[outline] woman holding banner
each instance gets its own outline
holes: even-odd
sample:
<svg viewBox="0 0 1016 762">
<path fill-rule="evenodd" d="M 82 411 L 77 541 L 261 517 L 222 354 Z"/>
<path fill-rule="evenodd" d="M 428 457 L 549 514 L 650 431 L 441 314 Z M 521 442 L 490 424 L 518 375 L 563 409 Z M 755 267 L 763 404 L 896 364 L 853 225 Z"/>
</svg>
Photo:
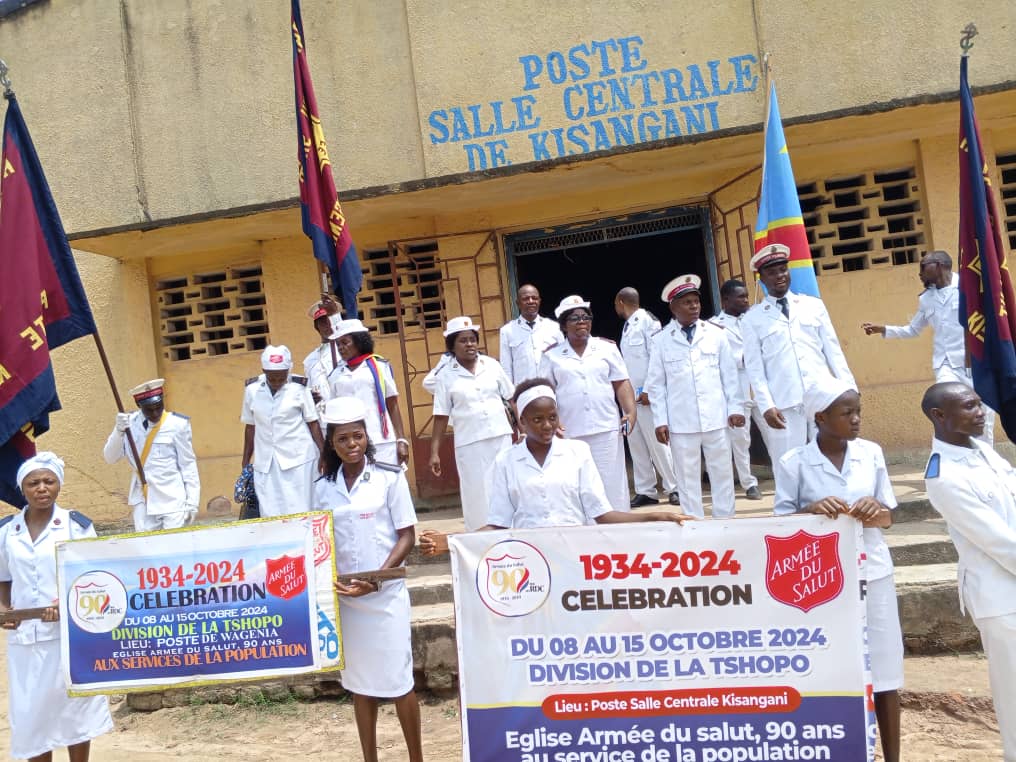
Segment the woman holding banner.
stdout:
<svg viewBox="0 0 1016 762">
<path fill-rule="evenodd" d="M 315 509 L 333 512 L 337 569 L 342 575 L 401 567 L 415 543 L 416 517 L 407 482 L 399 466 L 375 461 L 375 448 L 367 432 L 368 408 L 357 398 L 341 397 L 327 401 L 322 419 L 327 425 L 322 461 L 323 475 L 315 484 Z M 341 674 L 342 686 L 353 694 L 354 711 L 364 762 L 377 762 L 376 728 L 379 699 L 393 699 L 412 762 L 422 762 L 421 721 L 414 685 L 409 596 L 403 579 L 381 582 L 353 579 L 347 584 L 337 582 L 345 666 Z"/>
<path fill-rule="evenodd" d="M 8 630 L 8 683 L 12 757 L 49 762 L 55 747 L 67 746 L 71 762 L 85 762 L 89 759 L 91 739 L 112 730 L 113 725 L 106 696 L 69 698 L 61 669 L 59 612 L 55 603 L 58 595 L 56 576 L 55 545 L 59 542 L 96 536 L 92 522 L 80 513 L 60 508 L 56 502 L 64 477 L 64 462 L 51 452 L 41 452 L 24 462 L 17 472 L 17 481 L 27 502 L 21 513 L 0 519 L 0 612 L 44 607 L 41 619 L 3 620 L 2 627 Z"/>
</svg>

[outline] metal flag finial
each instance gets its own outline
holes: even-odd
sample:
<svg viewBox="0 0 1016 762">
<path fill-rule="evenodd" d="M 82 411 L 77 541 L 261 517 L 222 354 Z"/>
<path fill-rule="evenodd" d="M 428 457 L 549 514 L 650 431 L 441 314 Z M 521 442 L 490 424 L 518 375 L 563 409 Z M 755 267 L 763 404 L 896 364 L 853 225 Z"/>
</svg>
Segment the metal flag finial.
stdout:
<svg viewBox="0 0 1016 762">
<path fill-rule="evenodd" d="M 960 44 L 964 56 L 968 55 L 969 51 L 974 46 L 973 39 L 979 33 L 973 22 L 971 22 L 962 30 Z"/>
<path fill-rule="evenodd" d="M 0 85 L 2 85 L 4 89 L 4 97 L 8 99 L 14 96 L 11 80 L 8 76 L 9 68 L 5 61 L 0 58 Z"/>
</svg>

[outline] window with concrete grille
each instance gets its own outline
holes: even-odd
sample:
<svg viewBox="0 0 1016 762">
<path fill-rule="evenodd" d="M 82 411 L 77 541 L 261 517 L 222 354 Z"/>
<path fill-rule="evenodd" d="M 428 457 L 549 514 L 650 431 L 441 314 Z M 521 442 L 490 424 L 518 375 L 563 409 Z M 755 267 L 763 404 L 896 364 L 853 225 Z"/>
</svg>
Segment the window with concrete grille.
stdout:
<svg viewBox="0 0 1016 762">
<path fill-rule="evenodd" d="M 365 269 L 363 287 L 358 298 L 364 324 L 376 334 L 381 336 L 399 334 L 398 314 L 401 308 L 403 316 L 403 326 L 407 333 L 414 333 L 430 328 L 441 328 L 444 323 L 444 299 L 441 267 L 437 260 L 438 246 L 436 241 L 397 245 L 390 251 L 386 249 L 368 250 L 361 252 L 361 261 Z"/>
<path fill-rule="evenodd" d="M 881 171 L 871 171 L 802 184 L 797 188 L 815 269 L 818 276 L 919 262 L 926 239 L 921 202 L 921 192 L 914 167 Z"/>
<path fill-rule="evenodd" d="M 219 270 L 160 278 L 155 285 L 158 308 L 161 346 L 164 358 L 174 362 L 263 350 L 268 342 L 268 324 L 261 266 L 257 265 L 241 265 Z"/>
<path fill-rule="evenodd" d="M 1002 206 L 1000 212 L 1003 222 L 1003 233 L 1007 238 L 1010 251 L 1016 250 L 1016 153 L 1009 153 L 996 155 L 996 163 L 1001 180 L 1000 191 Z"/>
</svg>

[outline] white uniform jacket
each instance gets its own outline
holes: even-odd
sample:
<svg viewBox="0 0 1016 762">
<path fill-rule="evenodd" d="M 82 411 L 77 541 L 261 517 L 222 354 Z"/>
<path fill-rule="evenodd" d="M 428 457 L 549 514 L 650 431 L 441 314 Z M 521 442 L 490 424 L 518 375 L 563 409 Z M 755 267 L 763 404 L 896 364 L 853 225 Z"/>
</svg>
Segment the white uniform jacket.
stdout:
<svg viewBox="0 0 1016 762">
<path fill-rule="evenodd" d="M 524 441 L 501 452 L 495 459 L 491 473 L 490 505 L 487 524 L 509 528 L 536 528 L 583 525 L 612 510 L 588 445 L 580 440 L 555 438 L 542 467 L 536 462 Z"/>
<path fill-rule="evenodd" d="M 200 502 L 200 481 L 192 440 L 192 430 L 188 417 L 167 411 L 165 419 L 155 435 L 143 468 L 148 487 L 146 501 L 137 473 L 135 462 L 125 435 L 115 430 L 109 435 L 103 451 L 104 458 L 110 465 L 125 457 L 134 471 L 130 484 L 128 501 L 131 506 L 146 504 L 146 513 L 153 516 L 185 511 L 196 511 Z M 147 421 L 139 410 L 130 414 L 130 427 L 139 455 L 143 454 L 150 428 L 146 427 Z"/>
<path fill-rule="evenodd" d="M 376 445 L 394 443 L 397 437 L 391 418 L 387 410 L 386 400 L 399 395 L 390 362 L 382 358 L 377 358 L 377 366 L 382 382 L 385 399 L 379 402 L 373 374 L 365 360 L 351 371 L 345 363 L 336 368 L 329 376 L 329 380 L 331 398 L 348 396 L 358 398 L 367 409 L 366 429 L 371 442 Z M 383 435 L 381 412 L 383 410 L 388 436 Z"/>
<path fill-rule="evenodd" d="M 434 416 L 448 416 L 454 429 L 455 446 L 459 447 L 479 441 L 511 434 L 512 430 L 506 415 L 504 401 L 512 396 L 513 386 L 499 363 L 490 357 L 479 355 L 474 373 L 467 370 L 453 359 L 437 377 L 434 395 L 433 412 Z"/>
<path fill-rule="evenodd" d="M 328 375 L 337 367 L 342 366 L 344 363 L 339 354 L 336 346 L 333 363 L 332 348 L 330 342 L 324 342 L 308 354 L 303 363 L 304 374 L 308 381 L 308 386 L 311 390 L 316 391 L 321 395 L 323 401 L 330 398 L 330 391 L 328 383 Z"/>
<path fill-rule="evenodd" d="M 254 458 L 252 463 L 254 471 L 268 473 L 274 461 L 282 471 L 310 462 L 318 457 L 318 450 L 307 424 L 319 419 L 309 390 L 302 384 L 289 380 L 273 397 L 263 374 L 246 386 L 241 417 L 242 423 L 255 426 Z"/>
<path fill-rule="evenodd" d="M 856 386 L 826 309 L 819 298 L 787 292 L 790 320 L 784 317 L 775 297 L 769 296 L 749 309 L 742 319 L 745 365 L 756 402 L 762 412 L 772 408 L 785 409 L 802 405 L 806 378 L 819 382 L 826 373 Z"/>
<path fill-rule="evenodd" d="M 631 382 L 636 391 L 636 397 L 644 388 L 648 372 L 651 338 L 662 328 L 658 318 L 640 307 L 625 322 L 619 344 L 619 348 L 626 365 Z"/>
<path fill-rule="evenodd" d="M 501 327 L 499 332 L 500 342 L 500 361 L 509 379 L 516 385 L 531 378 L 537 377 L 543 352 L 549 347 L 564 340 L 557 321 L 538 315 L 532 329 L 520 315 Z"/>
<path fill-rule="evenodd" d="M 620 418 L 612 382 L 628 379 L 627 369 L 619 351 L 613 342 L 597 337 L 590 337 L 584 352 L 580 357 L 566 340 L 545 351 L 540 366 L 538 376 L 547 378 L 555 384 L 560 419 L 567 437 L 578 437 L 618 430 Z"/>
<path fill-rule="evenodd" d="M 379 569 L 388 558 L 398 539 L 397 531 L 415 525 L 417 520 L 407 482 L 401 470 L 366 464 L 363 471 L 348 491 L 340 468 L 334 483 L 322 477 L 315 482 L 314 499 L 315 510 L 332 511 L 338 573 L 345 574 Z"/>
<path fill-rule="evenodd" d="M 784 515 L 796 513 L 815 501 L 832 496 L 842 498 L 849 506 L 862 497 L 872 497 L 890 509 L 895 509 L 897 505 L 881 447 L 867 440 L 857 439 L 848 442 L 842 472 L 837 470 L 819 449 L 816 440 L 786 452 L 777 463 L 775 470 L 776 490 L 774 502 L 774 515 Z M 866 558 L 866 579 L 875 580 L 890 576 L 893 572 L 893 564 L 888 546 L 879 528 L 863 528 L 863 536 Z"/>
<path fill-rule="evenodd" d="M 918 310 L 907 326 L 886 326 L 885 338 L 916 338 L 928 324 L 933 328 L 933 351 L 932 368 L 937 371 L 944 364 L 961 371 L 965 366 L 965 331 L 958 318 L 959 308 L 959 300 L 958 275 L 953 274 L 951 284 L 943 288 L 929 288 L 920 294 L 918 302 Z"/>
<path fill-rule="evenodd" d="M 1016 612 L 1016 471 L 990 447 L 979 440 L 972 440 L 973 448 L 950 445 L 935 438 L 926 473 L 926 489 L 931 503 L 947 522 L 949 533 L 958 551 L 958 584 L 961 603 L 976 620 Z"/>
<path fill-rule="evenodd" d="M 729 415 L 744 415 L 744 401 L 740 389 L 735 361 L 722 329 L 702 320 L 697 321 L 690 345 L 677 320 L 673 320 L 653 338 L 646 387 L 652 406 L 655 428 L 666 425 L 671 432 L 682 434 L 699 433 L 727 428 Z"/>
<path fill-rule="evenodd" d="M 744 360 L 744 349 L 743 332 L 741 322 L 741 316 L 737 317 L 721 311 L 720 313 L 709 319 L 709 322 L 724 329 L 727 341 L 735 360 L 738 371 L 739 381 L 742 397 L 748 405 L 752 399 L 749 382 Z"/>
<path fill-rule="evenodd" d="M 91 520 L 81 514 L 55 506 L 49 523 L 33 542 L 22 514 L 9 515 L 0 521 L 0 582 L 11 582 L 11 605 L 16 609 L 54 606 L 57 594 L 55 543 L 96 536 Z M 24 620 L 16 629 L 8 632 L 8 644 L 30 645 L 38 641 L 57 640 L 60 635 L 60 622 L 44 622 L 38 619 Z"/>
</svg>

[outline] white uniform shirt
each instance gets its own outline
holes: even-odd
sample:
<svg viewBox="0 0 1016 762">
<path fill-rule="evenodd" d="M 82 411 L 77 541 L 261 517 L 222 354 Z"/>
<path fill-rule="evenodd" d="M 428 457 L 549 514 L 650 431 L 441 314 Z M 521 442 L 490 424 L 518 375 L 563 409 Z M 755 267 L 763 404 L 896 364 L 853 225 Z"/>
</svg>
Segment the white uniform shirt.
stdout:
<svg viewBox="0 0 1016 762">
<path fill-rule="evenodd" d="M 55 506 L 49 523 L 33 542 L 22 513 L 9 517 L 0 528 L 0 582 L 11 582 L 11 603 L 13 608 L 20 609 L 54 606 L 58 595 L 56 573 L 55 544 L 59 542 L 97 536 L 90 521 L 82 517 L 87 524 L 83 526 L 70 516 L 70 511 Z M 46 622 L 37 619 L 23 621 L 16 629 L 8 633 L 8 643 L 26 645 L 40 641 L 57 640 L 60 634 L 60 622 Z"/>
<path fill-rule="evenodd" d="M 683 434 L 704 432 L 727 428 L 729 415 L 744 415 L 744 402 L 740 389 L 735 361 L 722 329 L 702 320 L 696 322 L 691 344 L 687 339 L 679 323 L 675 319 L 653 338 L 646 388 L 651 401 L 655 428 L 666 425 L 671 432 Z"/>
<path fill-rule="evenodd" d="M 628 374 L 623 359 L 614 342 L 591 336 L 583 353 L 580 357 L 567 341 L 548 349 L 543 355 L 538 376 L 547 378 L 555 384 L 560 421 L 568 438 L 619 430 L 620 418 L 612 382 L 627 380 Z"/>
<path fill-rule="evenodd" d="M 542 467 L 535 460 L 524 441 L 499 453 L 494 461 L 491 474 L 490 506 L 487 524 L 516 529 L 583 525 L 612 510 L 589 448 L 585 442 L 555 437 Z"/>
<path fill-rule="evenodd" d="M 319 419 L 309 390 L 304 385 L 294 382 L 286 382 L 273 397 L 263 374 L 246 386 L 241 417 L 242 423 L 255 426 L 253 469 L 261 473 L 268 473 L 274 461 L 282 471 L 301 465 L 318 458 L 318 450 L 307 424 Z"/>
<path fill-rule="evenodd" d="M 635 388 L 637 396 L 644 389 L 648 370 L 651 338 L 662 328 L 659 320 L 653 315 L 640 307 L 625 322 L 619 345 L 620 351 L 626 365 L 631 382 Z"/>
<path fill-rule="evenodd" d="M 742 396 L 746 403 L 751 402 L 750 384 L 744 362 L 744 351 L 743 332 L 741 322 L 742 316 L 734 316 L 722 311 L 708 320 L 709 322 L 724 329 L 727 342 L 734 357 L 738 372 L 738 377 Z"/>
<path fill-rule="evenodd" d="M 144 462 L 144 472 L 147 484 L 147 503 L 137 474 L 136 465 L 124 433 L 113 430 L 104 447 L 103 455 L 106 462 L 112 464 L 125 457 L 134 471 L 130 484 L 128 501 L 131 506 L 146 504 L 146 513 L 151 516 L 168 514 L 198 508 L 200 501 L 200 481 L 192 440 L 192 432 L 189 418 L 176 413 L 167 412 L 165 419 L 155 434 L 147 458 Z M 151 428 L 141 412 L 135 411 L 130 416 L 130 428 L 140 456 L 143 452 Z"/>
<path fill-rule="evenodd" d="M 398 539 L 397 531 L 415 525 L 417 521 L 407 482 L 401 470 L 396 472 L 368 464 L 348 491 L 341 468 L 334 482 L 321 478 L 315 482 L 314 510 L 332 511 L 337 566 L 338 572 L 345 574 L 379 569 L 389 557 Z"/>
<path fill-rule="evenodd" d="M 972 440 L 973 448 L 960 447 L 934 439 L 925 484 L 932 506 L 944 517 L 959 556 L 958 571 L 960 600 L 975 619 L 1016 613 L 1016 471 L 990 447 L 978 440 Z"/>
<path fill-rule="evenodd" d="M 335 368 L 344 365 L 336 346 L 333 363 L 332 347 L 330 342 L 324 342 L 308 354 L 303 363 L 305 377 L 308 379 L 308 388 L 319 393 L 324 401 L 330 398 L 330 391 L 328 383 L 328 376 Z"/>
<path fill-rule="evenodd" d="M 370 440 L 376 445 L 395 442 L 397 436 L 385 403 L 386 399 L 398 396 L 398 391 L 390 364 L 385 360 L 377 359 L 377 368 L 382 380 L 385 399 L 380 401 L 387 427 L 388 436 L 383 436 L 378 397 L 373 374 L 366 361 L 362 362 L 352 371 L 344 364 L 334 370 L 329 376 L 331 398 L 352 396 L 362 401 L 367 410 L 366 428 Z"/>
<path fill-rule="evenodd" d="M 453 359 L 438 376 L 434 395 L 433 416 L 448 416 L 454 429 L 456 447 L 487 439 L 511 434 L 511 427 L 508 421 L 503 401 L 512 397 L 513 386 L 499 363 L 493 359 L 482 355 L 477 358 L 474 375 Z"/>
<path fill-rule="evenodd" d="M 449 352 L 444 352 L 439 358 L 437 363 L 427 374 L 422 382 L 422 388 L 433 396 L 437 387 L 437 378 L 454 360 L 454 355 Z"/>
<path fill-rule="evenodd" d="M 791 514 L 818 500 L 832 496 L 842 498 L 849 506 L 862 497 L 872 497 L 890 509 L 894 509 L 897 505 L 888 474 L 882 450 L 877 444 L 863 439 L 848 441 L 842 473 L 819 450 L 817 440 L 786 452 L 778 461 L 775 472 L 776 488 L 773 512 L 777 515 Z M 893 572 L 893 565 L 889 549 L 879 528 L 863 528 L 863 536 L 866 558 L 866 579 L 875 580 L 890 576 Z"/>
<path fill-rule="evenodd" d="M 953 274 L 951 284 L 943 288 L 928 288 L 919 297 L 918 310 L 907 326 L 886 326 L 885 338 L 915 338 L 923 331 L 924 327 L 930 325 L 933 330 L 933 353 L 932 366 L 934 371 L 946 364 L 960 371 L 965 367 L 965 331 L 958 318 L 959 310 L 959 275 Z"/>
<path fill-rule="evenodd" d="M 564 338 L 556 321 L 538 315 L 531 329 L 525 319 L 520 316 L 500 327 L 500 348 L 499 359 L 509 379 L 516 385 L 531 378 L 538 377 L 542 353 L 554 344 L 563 342 Z"/>
<path fill-rule="evenodd" d="M 790 320 L 784 317 L 776 299 L 770 295 L 747 311 L 741 320 L 745 363 L 751 387 L 761 412 L 772 408 L 785 409 L 803 404 L 805 382 L 816 383 L 828 374 L 856 386 L 826 309 L 821 300 L 810 296 L 797 294 L 787 291 Z"/>
</svg>

